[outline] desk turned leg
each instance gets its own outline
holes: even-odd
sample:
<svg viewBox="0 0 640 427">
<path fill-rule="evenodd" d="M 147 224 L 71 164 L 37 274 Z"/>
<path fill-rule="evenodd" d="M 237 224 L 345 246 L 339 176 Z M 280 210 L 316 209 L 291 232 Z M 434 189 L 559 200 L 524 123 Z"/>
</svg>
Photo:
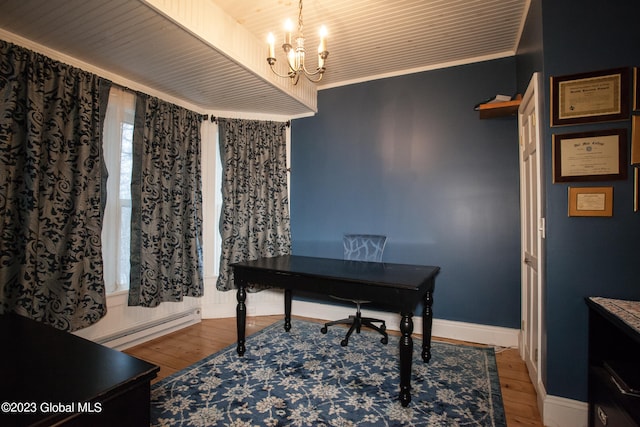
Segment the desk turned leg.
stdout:
<svg viewBox="0 0 640 427">
<path fill-rule="evenodd" d="M 432 313 L 433 296 L 431 291 L 427 291 L 424 297 L 423 303 L 424 307 L 423 314 L 423 339 L 422 358 L 424 362 L 429 362 L 431 358 L 431 339 L 432 331 L 433 311 Z"/>
<path fill-rule="evenodd" d="M 246 291 L 243 284 L 239 284 L 237 292 L 237 302 L 238 302 L 236 311 L 237 323 L 237 351 L 238 355 L 242 356 L 245 352 L 245 336 L 246 314 L 246 307 L 245 303 L 246 297 Z"/>
<path fill-rule="evenodd" d="M 285 315 L 284 328 L 286 332 L 289 332 L 291 328 L 291 319 L 292 297 L 292 292 L 290 289 L 286 289 L 284 293 L 285 299 Z"/>
<path fill-rule="evenodd" d="M 407 407 L 411 400 L 410 392 L 411 388 L 410 382 L 411 378 L 412 359 L 413 347 L 412 333 L 413 329 L 412 313 L 402 313 L 402 317 L 400 325 L 400 330 L 402 334 L 399 342 L 400 360 L 400 400 L 403 407 Z"/>
</svg>

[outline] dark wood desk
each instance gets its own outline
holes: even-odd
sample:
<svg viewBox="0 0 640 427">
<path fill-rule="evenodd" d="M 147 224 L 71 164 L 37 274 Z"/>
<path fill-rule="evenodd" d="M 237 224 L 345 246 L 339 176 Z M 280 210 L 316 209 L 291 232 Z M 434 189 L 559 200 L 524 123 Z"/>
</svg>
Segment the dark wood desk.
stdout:
<svg viewBox="0 0 640 427">
<path fill-rule="evenodd" d="M 640 301 L 628 301 L 598 297 L 586 298 L 589 312 L 588 379 L 588 400 L 589 406 L 588 427 L 614 426 L 619 427 L 640 427 L 640 366 L 638 362 L 640 358 Z"/>
<path fill-rule="evenodd" d="M 0 315 L 0 335 L 3 349 L 0 353 L 0 426 L 48 426 L 53 425 L 76 426 L 150 426 L 150 380 L 156 377 L 159 367 L 117 351 L 24 317 L 12 314 Z"/>
<path fill-rule="evenodd" d="M 427 363 L 431 357 L 432 303 L 435 278 L 440 268 L 432 266 L 367 262 L 288 255 L 232 264 L 237 291 L 237 332 L 238 336 L 237 351 L 240 356 L 245 353 L 246 287 L 248 283 L 267 285 L 285 290 L 285 330 L 289 331 L 291 327 L 291 307 L 292 291 L 302 291 L 306 293 L 337 296 L 343 298 L 368 300 L 381 306 L 400 313 L 401 317 L 400 328 L 402 335 L 400 339 L 400 400 L 403 406 L 407 406 L 411 400 L 410 391 L 410 384 L 413 344 L 412 336 L 413 328 L 412 314 L 419 303 L 423 301 L 423 335 L 422 358 Z"/>
</svg>

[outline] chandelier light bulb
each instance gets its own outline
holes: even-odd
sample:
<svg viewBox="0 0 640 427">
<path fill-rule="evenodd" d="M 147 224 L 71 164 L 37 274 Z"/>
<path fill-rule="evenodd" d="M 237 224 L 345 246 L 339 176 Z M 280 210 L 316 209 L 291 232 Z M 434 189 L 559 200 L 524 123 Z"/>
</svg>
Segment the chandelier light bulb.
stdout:
<svg viewBox="0 0 640 427">
<path fill-rule="evenodd" d="M 283 49 L 285 44 L 286 45 L 291 46 L 292 38 L 293 24 L 291 20 L 287 19 L 284 24 L 285 33 L 284 38 Z"/>
<path fill-rule="evenodd" d="M 267 39 L 269 47 L 269 57 L 267 58 L 271 59 L 271 58 L 275 59 L 275 38 L 273 34 L 274 33 L 269 33 Z"/>
<path fill-rule="evenodd" d="M 320 29 L 319 33 L 320 37 L 320 43 L 318 49 L 318 53 L 321 53 L 327 51 L 326 45 L 326 41 L 327 31 L 326 27 L 323 24 Z"/>
</svg>

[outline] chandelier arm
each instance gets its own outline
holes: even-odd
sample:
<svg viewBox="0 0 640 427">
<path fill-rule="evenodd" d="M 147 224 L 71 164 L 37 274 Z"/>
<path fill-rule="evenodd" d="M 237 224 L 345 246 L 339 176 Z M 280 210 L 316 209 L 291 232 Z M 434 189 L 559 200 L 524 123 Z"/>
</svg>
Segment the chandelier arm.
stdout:
<svg viewBox="0 0 640 427">
<path fill-rule="evenodd" d="M 273 73 L 280 77 L 285 78 L 289 77 L 290 78 L 294 78 L 296 73 L 292 71 L 291 71 L 284 75 L 275 70 L 274 65 L 276 61 L 275 62 L 275 58 L 273 61 L 269 62 L 270 67 Z"/>
<path fill-rule="evenodd" d="M 295 61 L 292 65 L 292 63 L 288 55 L 286 56 L 286 60 L 289 70 L 289 74 L 296 73 L 298 72 L 298 68 L 297 70 L 295 66 Z"/>
<path fill-rule="evenodd" d="M 319 74 L 323 74 L 326 70 L 326 68 L 325 67 L 319 68 L 321 67 L 316 68 L 315 72 L 310 72 L 303 64 L 302 68 L 302 72 L 303 71 L 305 75 L 312 76 L 318 75 Z"/>
<path fill-rule="evenodd" d="M 324 74 L 325 73 L 320 73 L 317 79 L 313 79 L 312 76 L 316 74 L 314 74 L 310 75 L 305 73 L 305 77 L 310 81 L 314 83 L 317 83 L 321 81 Z"/>
</svg>

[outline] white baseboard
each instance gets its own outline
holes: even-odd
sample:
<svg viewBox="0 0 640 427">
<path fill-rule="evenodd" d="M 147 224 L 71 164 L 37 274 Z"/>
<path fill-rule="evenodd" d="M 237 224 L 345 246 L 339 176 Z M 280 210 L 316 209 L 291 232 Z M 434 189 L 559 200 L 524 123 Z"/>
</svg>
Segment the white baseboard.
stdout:
<svg viewBox="0 0 640 427">
<path fill-rule="evenodd" d="M 543 407 L 541 411 L 542 415 L 542 420 L 545 427 L 586 427 L 588 424 L 588 403 L 556 396 L 546 395 L 543 400 Z"/>
<path fill-rule="evenodd" d="M 517 348 L 520 333 L 519 329 L 508 328 L 444 320 L 438 319 L 434 319 L 433 324 L 432 335 L 438 337 L 448 338 L 503 347 L 512 347 Z"/>
<path fill-rule="evenodd" d="M 284 314 L 284 298 L 280 290 L 265 290 L 257 293 L 247 293 L 246 301 L 247 315 L 252 316 L 275 315 Z M 201 307 L 203 319 L 226 318 L 236 316 L 236 312 L 237 304 L 235 291 L 223 292 L 217 291 L 217 298 L 212 301 L 204 300 Z"/>
<path fill-rule="evenodd" d="M 517 347 L 520 330 L 516 329 L 451 321 L 445 320 L 433 319 L 432 336 L 437 337 L 467 341 L 476 343 L 506 347 Z M 353 313 L 356 308 L 345 306 L 294 300 L 292 304 L 292 315 L 321 319 L 333 320 L 347 317 Z M 283 304 L 281 300 L 270 298 L 270 300 L 256 304 L 252 304 L 247 300 L 247 312 L 248 316 L 261 315 L 278 315 L 284 313 Z M 236 307 L 235 303 L 219 304 L 213 307 L 202 306 L 202 318 L 211 318 L 234 317 L 236 313 Z M 387 329 L 396 331 L 400 330 L 400 316 L 396 313 L 362 309 L 363 316 L 379 318 L 386 322 Z M 414 316 L 414 333 L 423 333 L 421 316 Z M 257 294 L 247 296 L 249 298 L 258 298 Z"/>
<path fill-rule="evenodd" d="M 515 329 L 443 320 L 435 318 L 432 324 L 432 336 L 467 341 L 476 343 L 506 347 L 517 347 L 520 331 Z M 299 301 L 294 301 L 291 314 L 321 319 L 337 319 L 347 317 L 354 312 L 355 308 L 333 305 Z M 396 313 L 362 309 L 363 316 L 378 318 L 385 321 L 388 330 L 400 331 L 400 316 Z M 413 316 L 414 333 L 423 334 L 423 329 L 421 316 Z"/>
</svg>

